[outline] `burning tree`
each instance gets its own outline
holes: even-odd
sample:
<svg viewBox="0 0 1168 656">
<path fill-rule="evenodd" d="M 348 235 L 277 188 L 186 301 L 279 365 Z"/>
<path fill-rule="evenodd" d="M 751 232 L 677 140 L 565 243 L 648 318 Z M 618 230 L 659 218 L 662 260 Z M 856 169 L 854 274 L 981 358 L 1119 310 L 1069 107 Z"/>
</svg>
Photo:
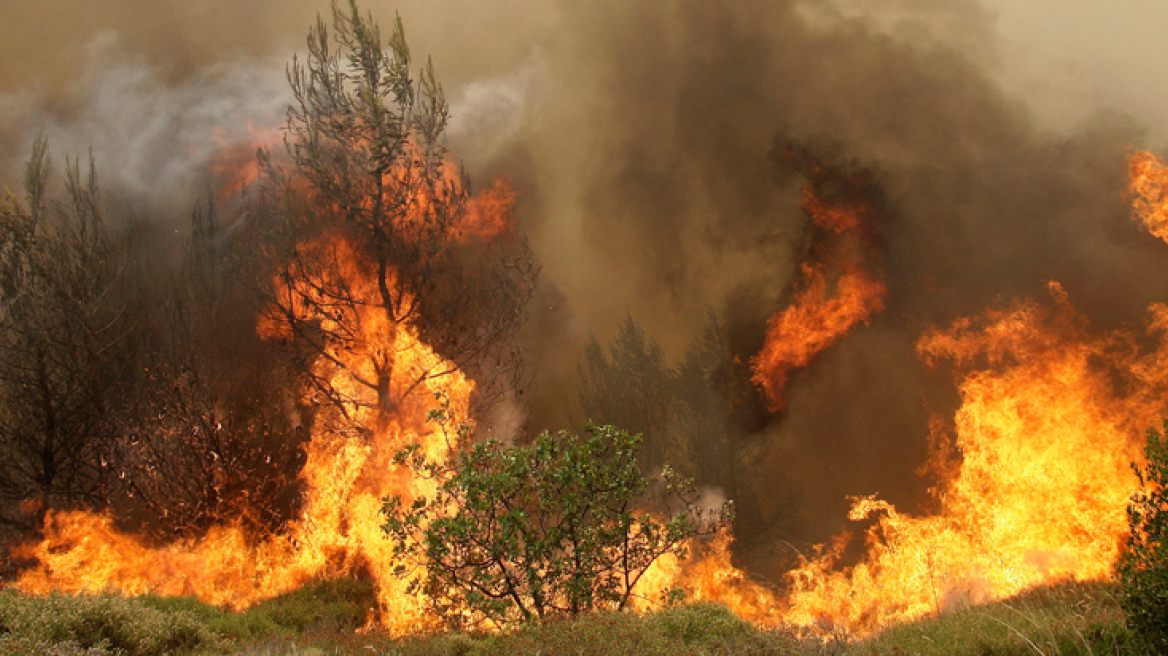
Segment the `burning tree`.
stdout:
<svg viewBox="0 0 1168 656">
<path fill-rule="evenodd" d="M 331 31 L 322 18 L 309 33 L 307 60 L 294 60 L 288 74 L 296 102 L 289 108 L 285 144 L 293 169 L 290 175 L 264 155 L 267 185 L 255 203 L 255 219 L 276 270 L 263 330 L 293 346 L 296 361 L 311 390 L 308 406 L 328 409 L 346 434 L 367 434 L 392 418 L 401 402 L 425 380 L 450 373 L 450 369 L 428 370 L 404 385 L 393 378 L 398 357 L 392 346 L 401 330 L 411 330 L 455 366 L 476 378 L 480 403 L 516 384 L 521 371 L 518 353 L 511 340 L 532 287 L 534 268 L 526 242 L 510 233 L 513 195 L 497 187 L 487 201 L 470 198 L 468 180 L 447 160 L 443 136 L 449 110 L 429 62 L 416 79 L 399 17 L 384 47 L 378 26 L 351 1 L 333 6 Z"/>
<path fill-rule="evenodd" d="M 177 285 L 185 291 L 158 314 L 175 316 L 175 340 L 158 339 L 160 368 L 150 367 L 171 387 L 146 396 L 142 405 L 163 415 L 161 438 L 122 450 L 129 457 L 142 457 L 143 483 L 132 491 L 164 503 L 182 503 L 179 523 L 203 530 L 178 543 L 151 547 L 117 529 L 111 516 L 87 512 L 56 512 L 47 518 L 44 539 L 22 551 L 40 564 L 23 572 L 18 585 L 25 591 L 116 589 L 124 593 L 196 594 L 208 602 L 240 608 L 292 589 L 315 577 L 363 575 L 376 579 L 381 622 L 399 634 L 431 622 L 393 574 L 392 544 L 381 531 L 380 500 L 396 493 L 410 500 L 430 493 L 429 484 L 391 469 L 393 454 L 406 444 L 420 444 L 429 457 L 441 460 L 450 447 L 424 421 L 437 393 L 449 399 L 455 416 L 466 419 L 474 392 L 483 408 L 495 391 L 513 389 L 521 368 L 511 339 L 535 276 L 528 247 L 513 229 L 514 192 L 501 182 L 472 198 L 467 180 L 447 158 L 441 141 L 447 108 L 429 65 L 415 81 L 399 20 L 384 49 L 376 25 L 351 2 L 334 7 L 331 30 L 321 20 L 310 33 L 308 60 L 293 62 L 289 75 L 296 100 L 288 115 L 286 143 L 290 166 L 261 151 L 262 182 L 248 202 L 247 228 L 230 241 L 246 271 L 239 279 L 259 282 L 259 324 L 248 331 L 279 345 L 290 367 L 264 368 L 257 386 L 247 374 L 232 374 L 225 385 L 215 379 L 222 370 L 194 360 L 202 343 L 214 346 L 212 360 L 232 361 L 221 330 L 215 280 Z M 262 536 L 238 512 L 206 526 L 204 507 L 237 508 L 228 499 L 270 494 L 274 487 L 260 481 L 269 451 L 254 448 L 292 429 L 291 453 L 303 455 L 297 483 L 302 494 L 296 516 Z M 210 255 L 197 244 L 189 268 L 198 269 Z M 265 380 L 285 391 L 266 396 Z M 288 424 L 270 420 L 272 411 L 286 415 Z M 198 481 L 186 490 L 171 478 Z"/>
</svg>

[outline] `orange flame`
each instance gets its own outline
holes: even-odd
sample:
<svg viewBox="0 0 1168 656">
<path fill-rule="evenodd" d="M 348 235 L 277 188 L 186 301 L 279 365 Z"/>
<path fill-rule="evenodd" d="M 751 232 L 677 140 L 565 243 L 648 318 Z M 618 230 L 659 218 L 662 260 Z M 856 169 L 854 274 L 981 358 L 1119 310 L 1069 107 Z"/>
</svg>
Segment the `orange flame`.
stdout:
<svg viewBox="0 0 1168 656">
<path fill-rule="evenodd" d="M 1129 192 L 1133 198 L 1134 215 L 1153 235 L 1168 242 L 1168 168 L 1160 158 L 1151 152 L 1139 151 L 1130 156 L 1128 160 L 1129 170 Z"/>
<path fill-rule="evenodd" d="M 811 260 L 800 265 L 800 289 L 790 306 L 770 318 L 763 348 L 753 360 L 753 380 L 765 391 L 773 411 L 781 410 L 786 404 L 785 389 L 790 376 L 796 370 L 807 366 L 817 356 L 848 333 L 853 327 L 883 310 L 886 291 L 885 284 L 865 268 L 873 210 L 862 192 L 862 180 L 822 166 L 806 153 L 788 147 L 782 155 L 806 168 L 810 181 L 803 189 L 803 208 L 809 217 L 817 239 L 812 249 Z M 821 191 L 825 186 L 833 195 Z"/>
<path fill-rule="evenodd" d="M 816 356 L 840 339 L 858 323 L 865 321 L 873 314 L 882 310 L 885 291 L 883 284 L 870 278 L 862 271 L 848 271 L 839 276 L 835 283 L 834 294 L 829 293 L 822 266 L 804 264 L 801 268 L 804 288 L 796 297 L 792 305 L 770 319 L 764 347 L 755 359 L 755 382 L 762 386 L 776 411 L 785 405 L 784 392 L 789 377 L 794 370 L 807 366 Z"/>
<path fill-rule="evenodd" d="M 306 499 L 301 515 L 285 532 L 253 543 L 235 523 L 216 527 L 197 540 L 150 548 L 135 538 L 115 531 L 108 516 L 79 512 L 51 514 L 42 543 L 26 548 L 23 555 L 37 559 L 37 566 L 23 573 L 16 586 L 29 593 L 114 591 L 123 594 L 193 595 L 209 603 L 237 609 L 294 589 L 313 578 L 368 574 L 376 581 L 383 625 L 398 634 L 415 631 L 432 623 L 418 599 L 406 593 L 405 583 L 393 575 L 392 544 L 381 530 L 380 504 L 383 497 L 397 493 L 407 498 L 428 492 L 428 482 L 395 475 L 389 460 L 404 444 L 419 443 L 433 457 L 443 457 L 448 447 L 444 433 L 422 422 L 436 394 L 450 398 L 453 413 L 464 418 L 473 384 L 457 372 L 424 381 L 421 389 L 406 397 L 394 421 L 376 431 L 366 440 L 349 438 L 328 430 L 317 433 L 307 447 L 307 461 L 301 474 Z M 419 341 L 410 329 L 402 327 L 384 348 L 392 348 L 398 358 L 395 381 L 415 381 L 426 371 L 453 369 Z"/>
<path fill-rule="evenodd" d="M 916 350 L 929 365 L 951 360 L 957 371 L 961 405 L 948 429 L 940 418 L 933 421 L 934 471 L 942 476 L 934 492 L 940 509 L 932 516 L 913 517 L 874 496 L 855 499 L 850 519 L 876 518 L 866 535 L 867 552 L 857 565 L 840 567 L 847 536 L 823 547 L 787 578 L 788 594 L 782 600 L 744 579 L 725 553 L 715 552 L 675 575 L 700 598 L 724 601 L 740 615 L 768 625 L 801 627 L 815 635 L 863 637 L 888 626 L 956 607 L 1000 599 L 1034 587 L 1060 581 L 1108 578 L 1127 528 L 1125 507 L 1138 482 L 1129 463 L 1141 461 L 1142 432 L 1159 421 L 1168 384 L 1168 304 L 1149 307 L 1148 334 L 1154 337 L 1152 349 L 1141 351 L 1134 336 L 1123 332 L 1093 334 L 1058 283 L 1051 283 L 1054 310 L 1026 301 L 955 322 L 948 330 L 933 331 L 920 338 Z M 1130 159 L 1134 211 L 1154 235 L 1168 237 L 1167 169 L 1156 157 L 1143 152 Z"/>
<path fill-rule="evenodd" d="M 1156 414 L 1166 371 L 1148 369 L 1163 355 L 1138 356 L 1124 335 L 1091 336 L 1054 285 L 1060 306 L 1055 317 L 1029 302 L 1004 311 L 992 311 L 978 321 L 960 320 L 948 331 L 928 334 L 918 344 L 918 350 L 929 362 L 948 357 L 966 369 L 959 387 L 963 404 L 955 417 L 956 447 L 962 457 L 955 476 L 938 487 L 940 513 L 927 517 L 910 517 L 874 497 L 857 500 L 850 517 L 855 520 L 882 514 L 868 533 L 868 554 L 861 563 L 848 570 L 834 571 L 835 553 L 807 563 L 793 574 L 788 620 L 803 627 L 826 623 L 857 635 L 956 606 L 1004 598 L 1035 586 L 1067 579 L 1086 580 L 1108 577 L 1126 527 L 1126 503 L 1137 482 L 1129 464 L 1139 458 L 1139 438 Z"/>
<path fill-rule="evenodd" d="M 517 199 L 517 194 L 511 183 L 500 178 L 494 180 L 491 186 L 479 193 L 468 202 L 467 211 L 463 214 L 457 228 L 465 234 L 475 235 L 485 243 L 490 244 L 502 237 L 516 234 L 514 207 Z"/>
<path fill-rule="evenodd" d="M 873 495 L 855 500 L 849 519 L 877 518 L 866 534 L 867 553 L 857 565 L 839 567 L 848 536 L 841 536 L 788 575 L 785 597 L 754 582 L 731 564 L 726 538 L 700 558 L 664 570 L 694 598 L 725 603 L 740 616 L 766 626 L 802 629 L 813 635 L 863 637 L 891 625 L 949 609 L 1004 598 L 1037 586 L 1065 580 L 1090 580 L 1108 577 L 1127 529 L 1126 504 L 1137 483 L 1130 464 L 1141 459 L 1141 434 L 1157 420 L 1168 385 L 1168 305 L 1152 305 L 1149 332 L 1158 337 L 1156 349 L 1140 354 L 1129 334 L 1092 335 L 1057 283 L 1050 284 L 1058 306 L 1051 312 L 1030 301 L 957 322 L 948 330 L 929 333 L 918 342 L 918 352 L 931 364 L 946 358 L 961 369 L 959 388 L 962 404 L 953 421 L 953 435 L 943 435 L 943 421 L 934 421 L 934 443 L 951 443 L 960 460 L 935 469 L 953 473 L 934 490 L 941 509 L 934 516 L 910 517 Z"/>
</svg>

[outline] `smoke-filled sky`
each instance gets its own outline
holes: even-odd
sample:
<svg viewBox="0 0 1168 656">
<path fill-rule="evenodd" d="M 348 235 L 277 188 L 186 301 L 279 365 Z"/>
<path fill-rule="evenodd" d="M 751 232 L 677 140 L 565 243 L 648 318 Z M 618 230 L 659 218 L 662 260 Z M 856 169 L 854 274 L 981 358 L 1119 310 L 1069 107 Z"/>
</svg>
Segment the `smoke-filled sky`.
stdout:
<svg viewBox="0 0 1168 656">
<path fill-rule="evenodd" d="M 85 87 L 114 67 L 130 68 L 146 101 L 165 102 L 166 91 L 181 90 L 174 101 L 197 113 L 199 102 L 180 95 L 201 93 L 200 81 L 222 81 L 223 67 L 262 70 L 263 80 L 245 80 L 217 90 L 221 102 L 263 104 L 248 93 L 267 97 L 269 106 L 246 108 L 250 112 L 278 110 L 284 99 L 283 66 L 292 52 L 302 48 L 304 33 L 316 14 L 327 11 L 326 0 L 259 0 L 242 4 L 217 0 L 112 0 L 100 3 L 80 3 L 69 0 L 4 0 L 6 24 L 15 26 L 0 44 L 0 112 L 5 152 L 19 151 L 27 131 L 81 119 L 84 111 L 118 108 L 86 106 Z M 1168 62 L 1158 54 L 1164 40 L 1160 28 L 1168 19 L 1168 6 L 1157 0 L 1123 0 L 1108 3 L 1047 0 L 952 0 L 942 3 L 917 0 L 811 0 L 789 4 L 808 22 L 829 24 L 841 18 L 861 20 L 866 27 L 918 45 L 932 43 L 961 51 L 1017 101 L 1027 104 L 1042 126 L 1061 131 L 1072 129 L 1101 110 L 1129 114 L 1161 142 L 1168 131 Z M 582 11 L 567 3 L 498 0 L 488 3 L 454 0 L 425 2 L 376 0 L 363 4 L 387 22 L 394 11 L 402 13 L 416 56 L 433 55 L 451 96 L 466 101 L 461 119 L 482 122 L 483 130 L 508 130 L 508 121 L 486 117 L 489 108 L 475 105 L 515 102 L 530 107 L 541 94 L 571 96 L 585 89 L 590 81 L 545 68 L 560 55 L 568 60 L 603 41 L 605 34 L 591 32 L 607 20 L 619 26 L 628 12 L 620 5 L 599 4 Z M 96 143 L 141 139 L 131 111 L 115 111 L 126 123 L 109 134 L 113 118 L 73 128 L 80 147 Z M 667 26 L 685 4 L 638 2 Z M 203 107 L 223 124 L 239 107 Z M 509 80 L 518 88 L 511 95 L 485 87 Z M 647 25 L 627 22 L 630 33 L 653 28 Z"/>
<path fill-rule="evenodd" d="M 431 55 L 452 105 L 451 146 L 480 186 L 494 175 L 508 175 L 523 193 L 519 212 L 544 271 L 525 341 L 534 367 L 533 423 L 573 421 L 579 349 L 590 334 L 604 340 L 628 313 L 675 358 L 715 312 L 736 355 L 747 361 L 760 347 L 767 317 L 782 307 L 807 240 L 798 194 L 802 179 L 770 157 L 776 143 L 800 143 L 826 160 L 870 171 L 883 196 L 879 232 L 889 293 L 886 311 L 836 346 L 791 385 L 789 410 L 759 430 L 749 476 L 757 490 L 788 485 L 804 503 L 788 526 L 755 530 L 760 556 L 781 538 L 821 539 L 840 527 L 849 495 L 878 493 L 911 509 L 925 487 L 914 472 L 925 457 L 928 414 L 953 403 L 951 379 L 925 371 L 912 350 L 921 332 L 1019 295 L 1041 297 L 1047 280 L 1060 280 L 1077 306 L 1103 327 L 1138 322 L 1148 301 L 1168 299 L 1168 271 L 1160 245 L 1130 222 L 1123 193 L 1127 149 L 1168 141 L 1168 67 L 1157 28 L 1168 23 L 1168 4 L 1155 0 L 1091 1 L 770 0 L 690 1 L 369 0 L 363 4 L 386 26 L 397 9 L 418 62 Z M 45 131 L 58 156 L 92 151 L 113 203 L 170 231 L 181 231 L 192 204 L 211 182 L 207 163 L 215 154 L 280 123 L 288 95 L 283 69 L 318 13 L 329 10 L 324 0 L 105 0 L 1 0 L 7 29 L 0 46 L 0 178 L 11 186 L 35 132 Z"/>
</svg>

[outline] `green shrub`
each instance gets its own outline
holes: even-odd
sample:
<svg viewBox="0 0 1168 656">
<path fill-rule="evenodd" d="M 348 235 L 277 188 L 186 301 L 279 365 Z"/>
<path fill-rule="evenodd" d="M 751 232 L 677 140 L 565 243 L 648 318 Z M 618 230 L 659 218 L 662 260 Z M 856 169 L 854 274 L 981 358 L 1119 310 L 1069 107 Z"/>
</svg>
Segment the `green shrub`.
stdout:
<svg viewBox="0 0 1168 656">
<path fill-rule="evenodd" d="M 27 638 L 3 634 L 0 638 L 0 654 L 7 656 L 123 656 L 126 652 L 109 648 L 107 643 L 86 648 L 74 641 L 69 641 L 52 644 Z"/>
<path fill-rule="evenodd" d="M 1146 463 L 1144 467 L 1135 467 L 1142 487 L 1132 498 L 1128 508 L 1130 534 L 1116 568 L 1122 588 L 1121 602 L 1127 614 L 1127 621 L 1135 637 L 1150 653 L 1163 654 L 1168 653 L 1168 442 L 1164 436 L 1150 429 L 1145 449 Z"/>
<path fill-rule="evenodd" d="M 655 480 L 643 475 L 636 460 L 642 437 L 610 426 L 587 426 L 583 434 L 545 433 L 529 445 L 504 446 L 494 441 L 476 444 L 456 454 L 452 464 L 428 462 L 416 451 L 405 451 L 399 456 L 422 475 L 440 481 L 433 499 L 419 498 L 408 504 L 398 497 L 385 500 L 386 532 L 394 537 L 402 576 L 408 573 L 407 563 L 420 563 L 426 575 L 417 581 L 436 610 L 454 624 L 486 618 L 498 626 L 626 607 L 640 578 L 661 555 L 684 551 L 687 540 L 701 528 L 715 530 L 731 517 L 725 507 L 703 528 L 692 487 L 667 468 L 662 477 L 677 506 L 669 514 L 644 511 L 644 497 Z M 430 417 L 446 427 L 443 408 Z M 465 427 L 460 427 L 459 443 L 469 443 Z"/>
</svg>

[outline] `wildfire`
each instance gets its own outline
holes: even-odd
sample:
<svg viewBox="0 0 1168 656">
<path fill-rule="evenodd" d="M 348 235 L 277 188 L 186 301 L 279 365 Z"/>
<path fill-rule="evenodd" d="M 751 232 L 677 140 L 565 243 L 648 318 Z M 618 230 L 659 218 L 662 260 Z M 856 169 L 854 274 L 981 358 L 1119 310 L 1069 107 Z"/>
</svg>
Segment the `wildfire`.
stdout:
<svg viewBox="0 0 1168 656">
<path fill-rule="evenodd" d="M 1120 331 L 1095 335 L 1058 283 L 1050 283 L 1053 309 L 1028 300 L 956 322 L 947 329 L 928 332 L 917 343 L 917 352 L 931 367 L 948 360 L 954 367 L 962 403 L 951 423 L 934 417 L 931 439 L 935 452 L 931 470 L 941 478 L 934 490 L 938 513 L 916 518 L 873 496 L 855 499 L 850 520 L 876 519 L 866 535 L 867 554 L 853 567 L 839 566 L 848 538 L 842 536 L 788 575 L 786 596 L 781 598 L 749 581 L 731 564 L 724 543 L 675 575 L 698 598 L 724 602 L 740 615 L 769 626 L 793 626 L 817 635 L 865 636 L 893 624 L 954 608 L 1004 598 L 1034 587 L 1064 580 L 1089 580 L 1109 577 L 1127 527 L 1125 507 L 1138 482 L 1130 464 L 1141 460 L 1141 435 L 1161 418 L 1168 381 L 1168 304 L 1149 307 L 1148 331 L 1155 345 L 1141 352 L 1133 335 Z M 1168 171 L 1156 156 L 1140 152 L 1130 160 L 1134 211 L 1152 233 L 1168 240 L 1164 192 Z M 815 267 L 804 265 L 805 276 L 813 280 L 790 308 L 772 320 L 770 336 L 783 334 L 785 343 L 831 344 L 819 321 L 799 340 L 794 316 L 808 314 L 802 297 L 827 298 L 816 290 Z M 834 212 L 831 225 L 846 231 L 858 225 L 846 213 Z M 845 332 L 851 324 L 841 319 L 836 325 Z"/>
<path fill-rule="evenodd" d="M 446 434 L 423 421 L 437 394 L 450 400 L 453 413 L 464 418 L 473 384 L 456 371 L 437 378 L 425 378 L 424 372 L 454 369 L 418 340 L 410 329 L 394 330 L 393 341 L 379 346 L 392 350 L 396 358 L 395 381 L 405 385 L 424 377 L 421 388 L 405 397 L 395 418 L 362 441 L 328 430 L 314 435 L 307 447 L 307 461 L 302 472 L 305 502 L 301 516 L 283 533 L 252 543 L 238 525 L 228 524 L 211 529 L 200 539 L 154 548 L 114 529 L 109 517 L 81 512 L 51 514 L 43 541 L 25 552 L 39 562 L 16 582 L 19 589 L 30 593 L 103 591 L 108 589 L 123 594 L 193 595 L 207 602 L 237 609 L 297 588 L 313 578 L 370 574 L 377 583 L 383 625 L 397 633 L 411 632 L 432 622 L 416 598 L 405 593 L 404 586 L 393 574 L 392 545 L 381 530 L 380 504 L 383 497 L 397 493 L 409 498 L 426 491 L 425 482 L 395 475 L 388 462 L 403 445 L 416 442 L 433 455 L 441 457 L 448 447 Z M 376 334 L 379 326 L 365 327 Z"/>
<path fill-rule="evenodd" d="M 786 406 L 785 388 L 792 371 L 805 367 L 817 356 L 848 333 L 853 327 L 883 310 L 886 289 L 881 280 L 869 270 L 871 225 L 874 215 L 871 199 L 867 197 L 864 176 L 824 167 L 807 152 L 787 146 L 781 156 L 802 170 L 809 179 L 803 190 L 803 208 L 810 219 L 813 235 L 810 261 L 801 264 L 799 290 L 789 307 L 770 318 L 763 348 L 753 361 L 755 383 L 763 388 L 774 411 Z"/>
<path fill-rule="evenodd" d="M 1023 300 L 924 334 L 916 350 L 928 366 L 952 363 L 962 404 L 951 422 L 936 418 L 931 438 L 937 446 L 936 514 L 916 518 L 873 496 L 856 499 L 849 518 L 874 521 L 866 534 L 867 553 L 858 563 L 841 569 L 842 537 L 789 574 L 785 596 L 758 584 L 731 564 L 728 534 L 691 559 L 662 558 L 642 580 L 639 595 L 654 599 L 673 586 L 683 586 L 692 598 L 724 602 L 741 616 L 766 626 L 796 626 L 816 632 L 862 636 L 892 624 L 952 608 L 998 599 L 1059 580 L 1108 577 L 1127 527 L 1125 506 L 1137 482 L 1129 463 L 1141 459 L 1140 438 L 1159 416 L 1168 386 L 1168 304 L 1149 308 L 1153 349 L 1141 351 L 1134 336 L 1119 331 L 1096 335 L 1057 283 L 1050 283 L 1053 307 Z M 322 330 L 340 330 L 350 337 L 326 349 L 313 370 L 341 394 L 306 447 L 301 514 L 284 532 L 254 540 L 238 523 L 225 522 L 196 539 L 155 547 L 117 530 L 108 516 L 84 512 L 49 513 L 42 542 L 24 547 L 21 555 L 37 561 L 15 584 L 26 593 L 113 591 L 125 594 L 193 595 L 207 602 L 238 609 L 296 588 L 314 578 L 364 574 L 376 580 L 382 623 L 397 634 L 415 631 L 436 621 L 396 573 L 392 544 L 381 529 L 381 499 L 397 494 L 407 499 L 433 490 L 390 465 L 393 455 L 408 444 L 419 444 L 433 460 L 446 457 L 452 437 L 424 419 L 443 398 L 454 416 L 465 421 L 474 384 L 421 341 L 412 325 L 392 322 L 371 299 L 380 292 L 375 273 L 362 267 L 355 246 L 340 234 L 326 234 L 298 248 L 306 260 L 330 263 L 330 276 L 299 289 L 291 276 L 276 282 L 292 313 L 311 311 L 293 299 L 310 297 L 318 289 L 343 288 L 353 301 L 349 310 L 320 318 Z M 791 306 L 770 318 L 765 345 L 754 361 L 754 380 L 765 390 L 774 409 L 782 409 L 788 377 L 883 308 L 887 291 L 873 264 L 873 204 L 862 177 L 825 167 L 800 150 L 783 152 L 808 178 L 802 201 L 814 234 Z M 1151 232 L 1168 242 L 1168 167 L 1150 153 L 1137 153 L 1129 160 L 1134 212 Z M 498 181 L 468 204 L 450 239 L 471 235 L 487 244 L 513 232 L 514 189 Z M 367 383 L 389 362 L 391 408 Z M 271 338 L 287 337 L 287 326 L 266 317 L 257 328 Z M 245 167 L 224 179 L 248 181 L 253 173 Z M 357 439 L 342 424 L 360 427 Z"/>
<path fill-rule="evenodd" d="M 833 570 L 839 552 L 831 552 L 793 572 L 788 620 L 800 626 L 826 625 L 859 634 L 946 609 L 1003 598 L 1039 585 L 1068 579 L 1087 580 L 1108 577 L 1127 526 L 1125 505 L 1137 482 L 1129 464 L 1139 458 L 1138 438 L 1158 413 L 1165 372 L 1158 369 L 1159 352 L 1140 357 L 1125 334 L 1092 336 L 1056 284 L 1051 286 L 1059 305 L 1053 312 L 1026 302 L 923 336 L 917 350 L 930 363 L 949 358 L 962 370 L 959 387 L 963 404 L 955 416 L 953 445 L 961 456 L 953 478 L 941 482 L 936 492 L 941 509 L 935 516 L 913 517 L 899 513 L 892 505 L 872 497 L 856 501 L 850 519 L 880 516 L 868 533 L 868 554 L 860 564 L 843 571 Z"/>
<path fill-rule="evenodd" d="M 466 234 L 472 234 L 489 245 L 501 237 L 517 234 L 514 219 L 514 208 L 517 196 L 514 187 L 506 180 L 498 178 L 493 181 L 492 185 L 478 194 L 469 201 L 467 209 L 457 227 Z"/>
<path fill-rule="evenodd" d="M 432 492 L 432 482 L 411 477 L 392 464 L 393 456 L 406 445 L 418 444 L 431 460 L 445 459 L 454 437 L 425 419 L 440 403 L 456 422 L 468 422 L 468 405 L 474 386 L 453 363 L 446 361 L 420 340 L 413 325 L 393 321 L 377 302 L 380 290 L 376 271 L 363 263 L 355 246 L 339 234 L 329 233 L 297 247 L 299 260 L 274 281 L 281 304 L 260 317 L 256 330 L 267 339 L 289 338 L 289 324 L 276 320 L 281 311 L 300 316 L 327 307 L 340 308 L 326 316 L 299 317 L 344 337 L 327 346 L 311 367 L 336 393 L 318 412 L 301 473 L 303 499 L 301 515 L 282 532 L 257 539 L 246 534 L 239 522 L 223 522 L 198 538 L 155 547 L 117 530 L 109 516 L 85 512 L 50 513 L 41 543 L 22 547 L 21 555 L 38 563 L 23 573 L 15 586 L 28 593 L 113 591 L 123 594 L 191 595 L 209 603 L 238 609 L 295 589 L 314 578 L 367 575 L 375 580 L 382 625 L 398 634 L 424 629 L 435 621 L 417 596 L 406 593 L 406 582 L 394 573 L 393 544 L 382 531 L 382 499 L 396 495 L 409 499 Z M 487 244 L 513 230 L 514 193 L 506 183 L 497 183 L 483 196 L 469 199 L 466 214 L 444 238 L 452 240 L 474 236 Z M 217 174 L 232 184 L 249 184 L 256 173 L 254 159 L 246 161 L 234 150 L 217 161 L 226 168 Z M 329 290 L 344 290 L 345 307 L 317 299 L 317 306 L 304 300 Z M 392 372 L 386 390 L 370 389 L 367 381 L 377 379 L 373 368 Z M 432 209 L 430 197 L 421 197 L 415 210 L 421 216 Z M 404 306 L 412 303 L 404 292 L 397 293 Z"/>
</svg>

